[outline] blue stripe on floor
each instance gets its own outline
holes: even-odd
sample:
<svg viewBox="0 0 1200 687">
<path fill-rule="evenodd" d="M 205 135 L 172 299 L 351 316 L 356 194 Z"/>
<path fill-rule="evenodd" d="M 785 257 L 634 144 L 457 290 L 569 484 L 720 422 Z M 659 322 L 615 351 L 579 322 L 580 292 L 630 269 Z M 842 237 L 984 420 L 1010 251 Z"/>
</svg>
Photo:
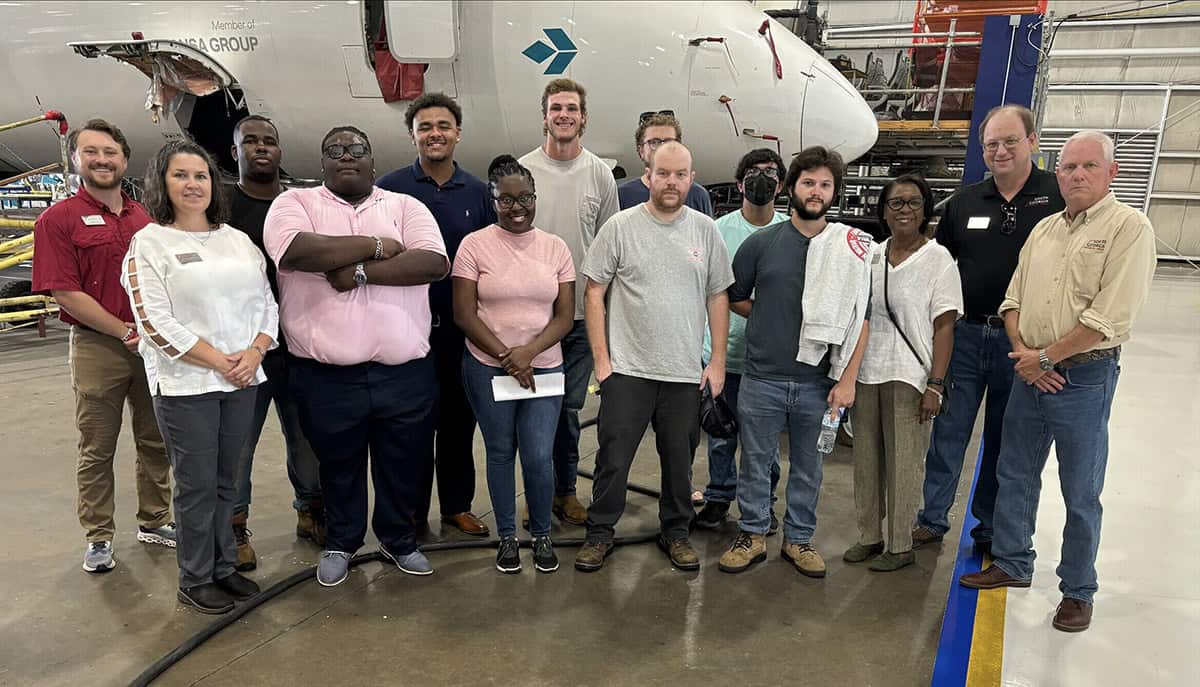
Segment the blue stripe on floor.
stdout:
<svg viewBox="0 0 1200 687">
<path fill-rule="evenodd" d="M 931 687 L 960 687 L 966 683 L 978 595 L 977 591 L 960 587 L 957 580 L 964 574 L 979 571 L 982 563 L 980 556 L 974 553 L 970 532 L 979 522 L 970 512 L 982 458 L 982 439 L 976 461 L 970 496 L 966 505 L 957 550 L 956 560 L 949 588 L 945 614 L 931 683 Z"/>
</svg>

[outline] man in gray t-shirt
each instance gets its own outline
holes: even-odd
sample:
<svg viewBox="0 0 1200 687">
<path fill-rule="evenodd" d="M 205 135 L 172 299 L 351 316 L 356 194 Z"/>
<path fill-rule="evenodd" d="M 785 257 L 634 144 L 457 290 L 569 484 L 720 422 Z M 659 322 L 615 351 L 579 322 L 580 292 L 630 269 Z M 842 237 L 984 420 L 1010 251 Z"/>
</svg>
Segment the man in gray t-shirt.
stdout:
<svg viewBox="0 0 1200 687">
<path fill-rule="evenodd" d="M 658 147 L 650 162 L 650 201 L 615 214 L 596 236 L 580 268 L 586 278 L 585 319 L 601 393 L 598 428 L 599 449 L 587 522 L 587 542 L 578 553 L 575 566 L 582 571 L 598 571 L 612 548 L 613 531 L 624 509 L 627 475 L 645 430 L 653 422 L 662 471 L 659 544 L 675 567 L 686 570 L 699 569 L 699 559 L 686 537 L 693 514 L 690 498 L 690 466 L 699 438 L 700 390 L 707 384 L 715 396 L 723 390 L 729 311 L 726 289 L 734 280 L 725 244 L 711 219 L 683 205 L 693 179 L 691 155 L 682 144 L 671 142 Z M 706 318 L 711 332 L 713 353 L 708 367 L 700 364 Z M 606 313 L 605 294 L 610 294 Z"/>
</svg>

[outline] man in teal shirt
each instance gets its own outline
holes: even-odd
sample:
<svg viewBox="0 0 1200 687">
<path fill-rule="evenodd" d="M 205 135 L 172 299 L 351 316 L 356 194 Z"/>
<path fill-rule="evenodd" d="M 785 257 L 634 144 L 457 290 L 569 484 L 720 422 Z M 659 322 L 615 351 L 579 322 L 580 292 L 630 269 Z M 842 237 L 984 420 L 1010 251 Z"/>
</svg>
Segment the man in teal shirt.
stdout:
<svg viewBox="0 0 1200 687">
<path fill-rule="evenodd" d="M 778 153 L 766 148 L 751 150 L 739 161 L 736 171 L 737 186 L 743 197 L 741 208 L 718 219 L 715 224 L 725 242 L 731 260 L 745 239 L 758 230 L 789 220 L 789 216 L 774 209 L 775 198 L 783 191 L 784 164 Z M 695 526 L 713 530 L 721 525 L 736 494 L 737 476 L 736 459 L 737 437 L 722 439 L 709 436 L 708 441 L 709 483 L 704 493 L 705 505 L 696 518 Z M 724 399 L 731 409 L 737 410 L 738 392 L 746 349 L 745 333 L 746 319 L 732 312 L 730 318 Z M 773 494 L 780 475 L 778 455 L 771 471 L 771 489 Z M 703 352 L 706 365 L 711 355 L 711 337 L 706 331 Z M 770 534 L 778 530 L 778 518 L 771 512 Z"/>
</svg>

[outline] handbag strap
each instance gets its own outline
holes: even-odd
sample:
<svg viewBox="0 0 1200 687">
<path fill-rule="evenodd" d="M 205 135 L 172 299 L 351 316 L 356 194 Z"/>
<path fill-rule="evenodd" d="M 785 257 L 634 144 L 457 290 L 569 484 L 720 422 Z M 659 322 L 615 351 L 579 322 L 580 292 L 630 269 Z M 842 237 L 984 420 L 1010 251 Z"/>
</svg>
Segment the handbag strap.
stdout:
<svg viewBox="0 0 1200 687">
<path fill-rule="evenodd" d="M 885 308 L 890 321 L 912 353 L 925 370 L 932 369 L 924 361 L 914 346 L 901 327 L 890 305 L 889 292 L 890 254 L 891 242 L 889 238 L 886 246 L 884 258 L 884 290 Z"/>
</svg>

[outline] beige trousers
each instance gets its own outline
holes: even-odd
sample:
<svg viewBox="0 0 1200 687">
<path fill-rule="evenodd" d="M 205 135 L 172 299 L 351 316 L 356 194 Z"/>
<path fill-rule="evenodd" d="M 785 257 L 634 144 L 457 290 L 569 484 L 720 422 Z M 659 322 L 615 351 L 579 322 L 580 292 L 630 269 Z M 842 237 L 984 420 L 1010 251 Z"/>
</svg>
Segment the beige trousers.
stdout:
<svg viewBox="0 0 1200 687">
<path fill-rule="evenodd" d="M 852 422 L 855 460 L 854 487 L 857 525 L 860 532 L 859 544 L 873 544 L 885 541 L 882 522 L 887 515 L 887 551 L 901 554 L 912 549 L 911 530 L 921 505 L 925 457 L 929 445 L 931 425 L 917 422 L 922 394 L 904 382 L 887 382 L 882 384 L 858 384 Z"/>
<path fill-rule="evenodd" d="M 88 542 L 112 541 L 115 532 L 114 513 L 114 476 L 113 463 L 122 422 L 123 405 L 128 401 L 137 454 L 135 473 L 138 502 L 137 523 L 149 529 L 170 523 L 170 480 L 168 459 L 155 417 L 143 363 L 140 357 L 128 351 L 118 339 L 73 325 L 70 338 L 69 364 L 76 401 L 76 422 L 80 437 L 77 468 L 78 514 Z"/>
</svg>

